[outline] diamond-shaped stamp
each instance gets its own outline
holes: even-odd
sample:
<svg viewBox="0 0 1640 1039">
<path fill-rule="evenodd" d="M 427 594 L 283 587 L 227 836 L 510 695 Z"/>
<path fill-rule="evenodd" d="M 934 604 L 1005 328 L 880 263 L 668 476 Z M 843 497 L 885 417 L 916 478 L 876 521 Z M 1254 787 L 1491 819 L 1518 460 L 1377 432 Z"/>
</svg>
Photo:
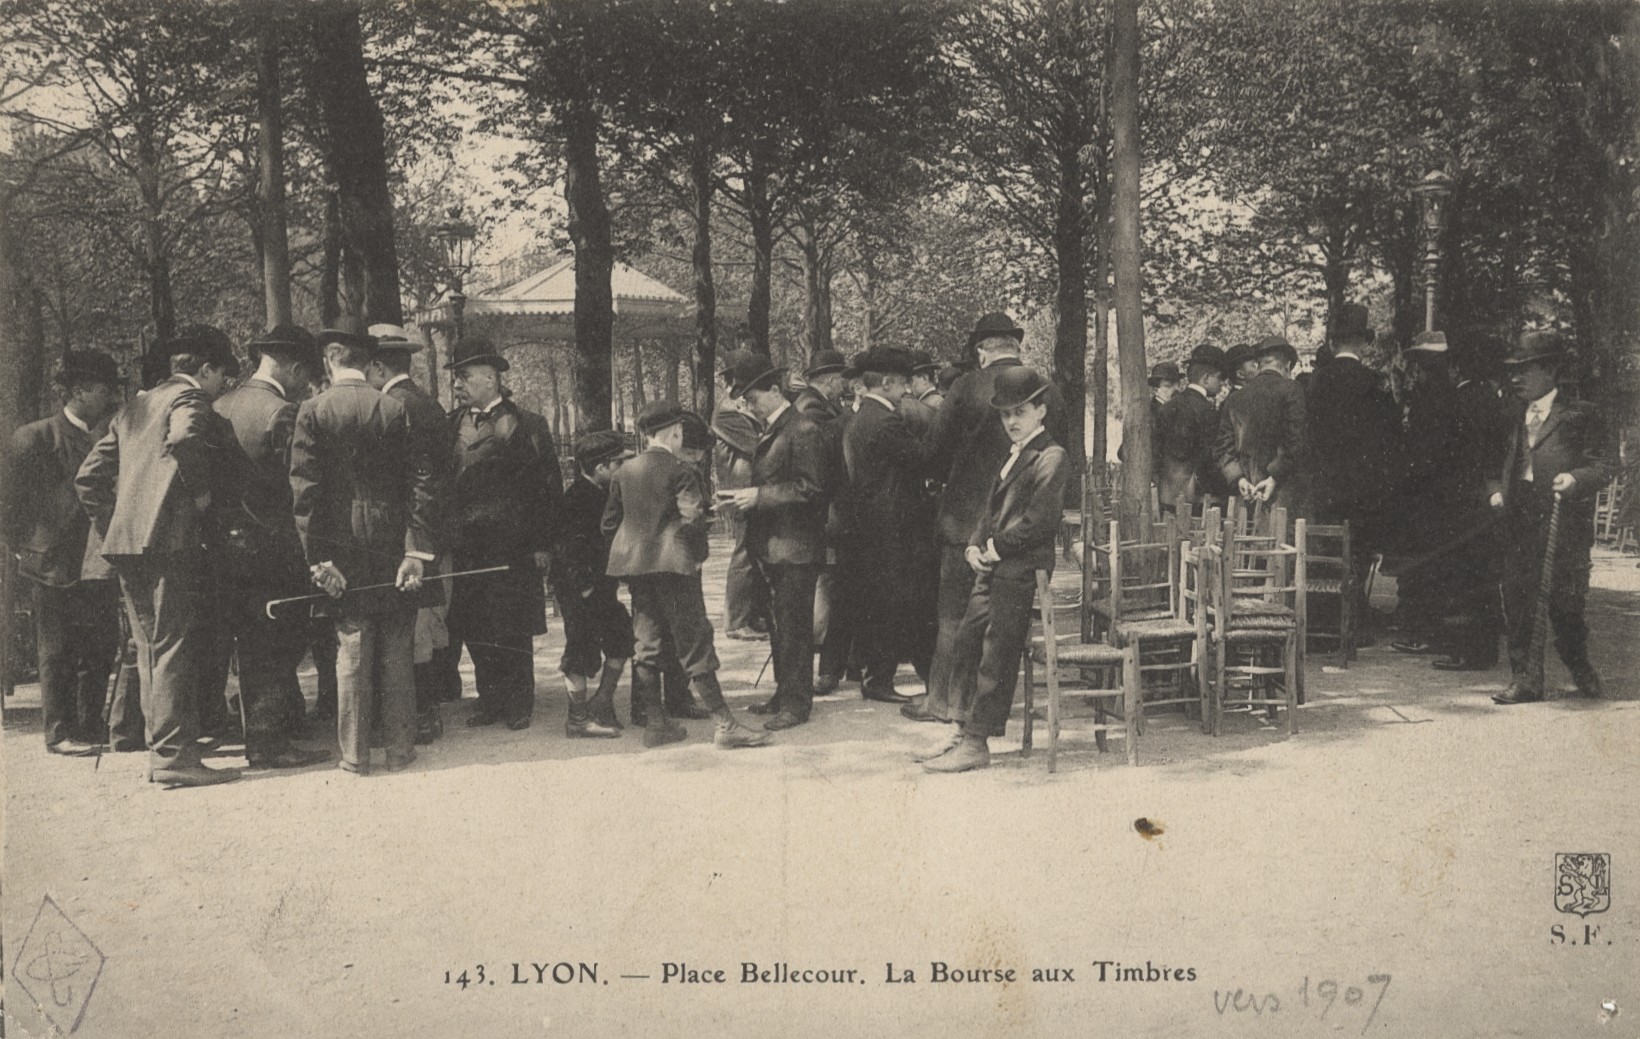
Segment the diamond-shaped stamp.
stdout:
<svg viewBox="0 0 1640 1039">
<path fill-rule="evenodd" d="M 17 955 L 12 977 L 38 1009 L 62 1035 L 72 1034 L 79 1025 L 105 962 L 103 953 L 64 913 L 48 894 L 44 899 Z"/>
</svg>

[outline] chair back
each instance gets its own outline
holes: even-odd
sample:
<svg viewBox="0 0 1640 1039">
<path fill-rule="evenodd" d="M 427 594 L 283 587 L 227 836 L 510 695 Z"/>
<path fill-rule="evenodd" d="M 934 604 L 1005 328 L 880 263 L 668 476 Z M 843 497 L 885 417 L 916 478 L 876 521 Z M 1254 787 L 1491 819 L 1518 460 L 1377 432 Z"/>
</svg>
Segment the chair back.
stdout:
<svg viewBox="0 0 1640 1039">
<path fill-rule="evenodd" d="M 1222 635 L 1230 630 L 1239 614 L 1247 622 L 1258 616 L 1283 616 L 1295 624 L 1306 606 L 1307 563 L 1305 545 L 1307 532 L 1305 520 L 1296 520 L 1291 543 L 1275 537 L 1238 533 L 1234 520 L 1226 519 L 1220 542 L 1204 549 L 1203 555 L 1218 571 L 1211 591 L 1217 632 Z M 1272 510 L 1271 519 L 1277 523 L 1284 522 L 1283 509 Z"/>
<path fill-rule="evenodd" d="M 1124 536 L 1124 524 L 1113 518 L 1107 525 L 1105 543 L 1093 545 L 1090 554 L 1095 561 L 1097 596 L 1102 599 L 1108 621 L 1113 626 L 1124 617 L 1162 612 L 1169 616 L 1179 616 L 1178 579 L 1181 549 L 1171 520 L 1152 524 L 1142 538 L 1137 535 Z"/>
</svg>

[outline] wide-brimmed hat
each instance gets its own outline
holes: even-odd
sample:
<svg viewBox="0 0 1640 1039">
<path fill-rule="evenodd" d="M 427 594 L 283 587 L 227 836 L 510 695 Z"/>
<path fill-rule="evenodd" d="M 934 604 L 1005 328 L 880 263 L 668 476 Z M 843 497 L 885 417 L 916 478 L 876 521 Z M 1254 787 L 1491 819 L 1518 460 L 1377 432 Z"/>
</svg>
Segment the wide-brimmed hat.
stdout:
<svg viewBox="0 0 1640 1039">
<path fill-rule="evenodd" d="M 1198 365 L 1210 366 L 1216 370 L 1222 370 L 1226 362 L 1226 352 L 1217 346 L 1203 343 L 1193 348 L 1187 360 L 1187 367 L 1194 367 Z"/>
<path fill-rule="evenodd" d="M 1432 357 L 1445 355 L 1448 351 L 1448 344 L 1445 334 L 1439 331 L 1424 331 L 1416 334 L 1407 349 L 1407 353 L 1413 353 Z"/>
<path fill-rule="evenodd" d="M 619 432 L 611 430 L 600 430 L 585 434 L 576 441 L 574 448 L 574 455 L 578 464 L 584 469 L 590 469 L 606 461 L 619 457 L 630 457 L 633 453 L 629 450 L 625 437 Z"/>
<path fill-rule="evenodd" d="M 1296 349 L 1283 337 L 1275 335 L 1269 335 L 1258 340 L 1252 347 L 1252 357 L 1260 358 L 1273 354 L 1281 355 L 1290 364 L 1297 364 L 1298 356 Z"/>
<path fill-rule="evenodd" d="M 683 417 L 686 413 L 676 400 L 662 399 L 647 403 L 640 412 L 636 420 L 636 425 L 640 432 L 651 436 L 664 429 L 683 421 Z"/>
<path fill-rule="evenodd" d="M 814 353 L 809 366 L 803 373 L 806 380 L 827 374 L 843 372 L 847 366 L 846 359 L 842 353 L 834 349 L 823 349 Z"/>
<path fill-rule="evenodd" d="M 1175 362 L 1165 361 L 1153 365 L 1150 371 L 1148 382 L 1151 386 L 1155 386 L 1162 382 L 1177 382 L 1182 380 L 1184 376 Z"/>
<path fill-rule="evenodd" d="M 1511 347 L 1501 362 L 1506 366 L 1515 366 L 1533 363 L 1557 364 L 1565 360 L 1568 351 L 1564 340 L 1560 333 L 1550 330 L 1524 332 Z"/>
<path fill-rule="evenodd" d="M 902 350 L 890 347 L 881 347 L 871 349 L 858 356 L 851 366 L 861 373 L 874 372 L 883 375 L 898 375 L 909 378 L 913 371 L 912 359 Z"/>
<path fill-rule="evenodd" d="M 121 382 L 117 364 L 111 356 L 98 351 L 69 351 L 62 358 L 52 376 L 54 382 L 69 387 L 90 383 L 99 383 L 117 387 Z"/>
<path fill-rule="evenodd" d="M 1032 367 L 1021 365 L 1004 368 L 998 375 L 993 387 L 994 391 L 990 403 L 992 407 L 1000 410 L 1014 407 L 1038 399 L 1046 392 L 1050 384 L 1046 377 Z"/>
<path fill-rule="evenodd" d="M 1370 327 L 1368 307 L 1360 304 L 1344 303 L 1333 320 L 1330 339 L 1335 343 L 1371 342 L 1374 337 L 1374 330 Z"/>
<path fill-rule="evenodd" d="M 374 339 L 376 351 L 397 351 L 412 354 L 419 352 L 423 347 L 423 343 L 411 339 L 408 333 L 402 326 L 385 323 L 369 325 L 368 334 Z"/>
<path fill-rule="evenodd" d="M 301 327 L 293 324 L 281 324 L 258 335 L 246 345 L 247 351 L 254 359 L 267 352 L 317 368 L 321 366 L 321 354 L 313 336 Z"/>
<path fill-rule="evenodd" d="M 1017 342 L 1022 341 L 1024 336 L 1024 329 L 1005 313 L 995 312 L 983 315 L 976 323 L 968 338 L 967 347 L 972 350 L 979 342 L 989 338 L 1002 336 L 1011 337 Z"/>
<path fill-rule="evenodd" d="M 480 364 L 490 366 L 498 372 L 504 372 L 510 369 L 510 364 L 491 340 L 483 336 L 471 336 L 463 339 L 455 346 L 451 361 L 443 366 L 447 370 L 454 370 L 470 365 Z"/>
<path fill-rule="evenodd" d="M 773 384 L 785 370 L 774 365 L 769 357 L 746 351 L 743 356 L 737 357 L 733 366 L 729 373 L 731 385 L 730 392 L 732 397 L 741 397 L 750 390 Z"/>
</svg>

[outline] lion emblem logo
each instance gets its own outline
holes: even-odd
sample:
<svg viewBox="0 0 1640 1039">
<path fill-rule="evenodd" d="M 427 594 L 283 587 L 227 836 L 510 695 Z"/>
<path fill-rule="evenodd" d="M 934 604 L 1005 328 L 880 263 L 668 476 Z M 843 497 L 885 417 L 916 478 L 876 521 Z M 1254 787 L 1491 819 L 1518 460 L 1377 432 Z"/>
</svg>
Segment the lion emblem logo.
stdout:
<svg viewBox="0 0 1640 1039">
<path fill-rule="evenodd" d="M 1606 853 L 1557 853 L 1555 859 L 1556 883 L 1554 901 L 1556 909 L 1561 912 L 1586 916 L 1607 911 L 1610 906 L 1610 855 Z"/>
</svg>

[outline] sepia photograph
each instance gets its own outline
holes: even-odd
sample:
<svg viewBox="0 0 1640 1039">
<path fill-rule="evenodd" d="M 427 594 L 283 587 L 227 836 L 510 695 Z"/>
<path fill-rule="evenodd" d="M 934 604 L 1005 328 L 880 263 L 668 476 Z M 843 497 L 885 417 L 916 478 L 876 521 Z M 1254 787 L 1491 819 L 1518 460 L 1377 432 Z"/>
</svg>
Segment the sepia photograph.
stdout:
<svg viewBox="0 0 1640 1039">
<path fill-rule="evenodd" d="M 1640 3 L 1630 0 L 0 0 L 0 1036 L 198 1039 L 663 1037 L 1640 1039 Z"/>
</svg>

